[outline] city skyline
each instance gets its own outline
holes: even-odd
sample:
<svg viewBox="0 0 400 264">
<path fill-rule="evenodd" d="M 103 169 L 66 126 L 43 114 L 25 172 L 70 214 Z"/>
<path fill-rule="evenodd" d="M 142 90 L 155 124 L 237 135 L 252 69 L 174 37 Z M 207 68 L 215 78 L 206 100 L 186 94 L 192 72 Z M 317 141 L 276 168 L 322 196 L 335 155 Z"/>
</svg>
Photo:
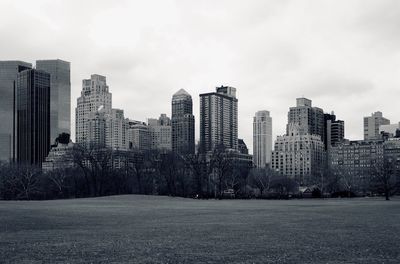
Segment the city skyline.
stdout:
<svg viewBox="0 0 400 264">
<path fill-rule="evenodd" d="M 363 117 L 380 110 L 393 124 L 399 122 L 395 93 L 400 84 L 398 73 L 398 46 L 399 38 L 395 37 L 399 8 L 400 3 L 389 1 L 376 2 L 368 1 L 352 1 L 345 3 L 322 1 L 317 3 L 286 1 L 264 3 L 255 1 L 251 7 L 245 8 L 237 2 L 197 3 L 190 5 L 180 2 L 158 2 L 159 9 L 151 7 L 153 3 L 122 3 L 118 5 L 101 1 L 93 7 L 90 3 L 84 3 L 79 6 L 73 1 L 66 3 L 63 14 L 46 12 L 56 7 L 56 3 L 39 1 L 34 3 L 3 1 L 0 6 L 4 10 L 10 10 L 0 20 L 3 25 L 16 24 L 12 31 L 5 27 L 0 30 L 6 41 L 0 45 L 7 57 L 2 56 L 3 60 L 31 61 L 58 58 L 71 62 L 71 136 L 75 136 L 75 120 L 73 112 L 81 87 L 81 81 L 94 73 L 107 76 L 109 85 L 113 92 L 114 107 L 124 110 L 125 116 L 141 121 L 165 113 L 170 116 L 170 97 L 178 90 L 182 88 L 192 95 L 196 129 L 196 140 L 199 140 L 199 95 L 221 85 L 237 87 L 239 102 L 238 116 L 239 124 L 238 136 L 244 139 L 251 152 L 252 148 L 252 116 L 258 109 L 268 109 L 274 119 L 273 139 L 285 133 L 287 107 L 292 105 L 294 98 L 305 97 L 328 113 L 332 111 L 345 123 L 346 138 L 353 140 L 363 139 Z M 25 36 L 30 42 L 23 42 L 15 32 L 20 30 L 22 17 L 39 26 Z M 102 21 L 105 14 L 116 18 L 114 22 Z M 160 19 L 143 16 L 150 11 Z M 90 7 L 92 13 L 84 12 Z M 75 20 L 69 20 L 73 13 Z M 54 35 L 51 39 L 43 37 Z"/>
</svg>

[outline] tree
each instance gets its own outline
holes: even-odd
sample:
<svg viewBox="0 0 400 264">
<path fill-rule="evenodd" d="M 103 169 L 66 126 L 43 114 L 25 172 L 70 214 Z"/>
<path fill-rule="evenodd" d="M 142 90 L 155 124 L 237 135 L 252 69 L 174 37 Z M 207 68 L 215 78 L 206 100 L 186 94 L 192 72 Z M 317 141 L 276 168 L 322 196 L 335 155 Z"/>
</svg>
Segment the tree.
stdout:
<svg viewBox="0 0 400 264">
<path fill-rule="evenodd" d="M 334 176 L 332 177 L 333 181 L 333 184 L 338 184 L 338 188 L 345 191 L 347 195 L 347 197 L 351 197 L 357 185 L 360 181 L 359 180 L 353 171 L 343 165 L 337 165 L 332 168 L 332 173 Z"/>
<path fill-rule="evenodd" d="M 57 192 L 57 196 L 60 197 L 65 197 L 65 192 L 68 187 L 69 187 L 67 182 L 68 180 L 69 175 L 67 169 L 58 169 L 47 173 L 46 176 L 50 181 L 54 187 Z"/>
<path fill-rule="evenodd" d="M 112 149 L 93 144 L 88 145 L 80 145 L 76 144 L 73 152 L 74 162 L 82 171 L 84 175 L 85 180 L 87 187 L 88 194 L 91 196 L 98 196 L 106 194 L 106 182 L 112 180 L 107 178 L 112 175 L 111 171 L 113 168 L 113 151 Z"/>
<path fill-rule="evenodd" d="M 232 173 L 233 164 L 233 160 L 229 152 L 222 146 L 217 146 L 214 150 L 211 157 L 211 161 L 213 172 L 216 177 L 216 181 L 215 179 L 214 182 L 217 186 L 218 193 L 217 197 L 221 199 L 223 195 L 224 185 L 225 180 L 226 180 L 228 175 Z"/>
<path fill-rule="evenodd" d="M 16 188 L 17 194 L 15 198 L 29 200 L 40 193 L 39 177 L 41 172 L 40 168 L 33 165 L 23 164 L 19 164 L 16 170 L 16 177 L 12 179 L 14 182 L 12 185 Z"/>
<path fill-rule="evenodd" d="M 261 198 L 264 194 L 264 191 L 268 191 L 270 187 L 270 184 L 272 173 L 271 169 L 267 168 L 253 168 L 250 172 L 249 182 L 251 186 L 256 188 L 259 189 Z"/>
<path fill-rule="evenodd" d="M 205 197 L 203 188 L 206 183 L 205 180 L 206 171 L 207 171 L 205 155 L 196 153 L 197 154 L 192 154 L 184 156 L 184 160 L 186 167 L 188 167 L 190 171 L 192 176 L 193 176 L 194 186 L 193 190 L 194 190 L 197 197 L 201 198 Z"/>
<path fill-rule="evenodd" d="M 296 181 L 295 180 L 285 176 L 274 176 L 270 181 L 270 189 L 275 191 L 279 194 L 278 198 L 288 198 L 290 193 L 291 193 L 295 192 L 298 187 L 298 185 Z"/>
<path fill-rule="evenodd" d="M 397 191 L 398 185 L 399 170 L 395 159 L 384 159 L 384 163 L 383 166 L 379 166 L 379 164 L 373 164 L 372 166 L 373 174 L 372 172 L 371 185 L 372 189 L 380 193 L 384 194 L 386 200 L 390 200 L 390 196 L 394 194 Z"/>
</svg>

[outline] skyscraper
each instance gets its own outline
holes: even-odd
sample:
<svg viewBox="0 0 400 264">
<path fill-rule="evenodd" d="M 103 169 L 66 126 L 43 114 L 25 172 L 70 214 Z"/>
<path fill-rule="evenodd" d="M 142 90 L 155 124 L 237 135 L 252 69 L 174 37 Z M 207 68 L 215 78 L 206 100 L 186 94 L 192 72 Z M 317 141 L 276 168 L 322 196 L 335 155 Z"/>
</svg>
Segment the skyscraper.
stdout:
<svg viewBox="0 0 400 264">
<path fill-rule="evenodd" d="M 105 115 L 106 125 L 106 130 L 105 134 L 106 142 L 106 146 L 113 149 L 126 150 L 128 147 L 127 132 L 129 120 L 124 117 L 124 111 L 121 109 L 112 109 L 110 114 Z"/>
<path fill-rule="evenodd" d="M 269 111 L 263 110 L 265 111 L 260 111 L 256 112 L 253 121 L 253 162 L 257 167 L 262 168 L 266 167 L 271 163 L 272 147 L 272 119 L 270 115 Z"/>
<path fill-rule="evenodd" d="M 299 134 L 308 134 L 319 135 L 324 142 L 324 114 L 322 109 L 317 107 L 312 107 L 312 101 L 306 98 L 296 98 L 296 107 L 290 107 L 289 114 L 288 112 L 288 117 L 287 134 L 289 134 L 289 125 L 293 123 L 298 124 Z"/>
<path fill-rule="evenodd" d="M 16 144 L 16 138 L 13 136 L 16 135 L 16 115 L 14 114 L 16 99 L 16 82 L 18 73 L 24 70 L 32 68 L 32 64 L 20 61 L 0 61 L 0 125 L 0 161 L 10 161 L 16 158 L 15 152 Z"/>
<path fill-rule="evenodd" d="M 60 133 L 65 133 L 70 134 L 71 120 L 70 121 L 71 111 L 71 94 L 70 71 L 70 63 L 68 62 L 57 59 L 58 60 L 36 60 L 36 69 L 45 71 L 50 74 L 50 139 L 52 144 Z"/>
<path fill-rule="evenodd" d="M 373 140 L 380 139 L 380 137 L 379 126 L 384 125 L 389 125 L 391 121 L 383 117 L 382 112 L 378 111 L 374 113 L 373 113 L 368 117 L 364 117 L 364 123 L 363 121 L 364 129 L 364 140 Z"/>
<path fill-rule="evenodd" d="M 183 89 L 181 89 L 173 95 L 172 100 L 172 114 L 171 118 L 172 132 L 172 149 L 175 153 L 183 155 L 188 154 L 195 154 L 195 120 L 193 115 L 192 96 Z"/>
<path fill-rule="evenodd" d="M 98 148 L 102 148 L 106 147 L 106 120 L 105 113 L 101 111 L 101 108 L 100 110 L 90 114 L 90 116 L 87 122 L 88 122 L 88 134 L 87 132 L 88 137 L 85 141 L 85 143 L 90 145 L 90 146 Z"/>
<path fill-rule="evenodd" d="M 200 152 L 205 153 L 214 150 L 216 146 L 223 145 L 225 148 L 237 150 L 238 138 L 238 100 L 236 97 L 236 88 L 226 86 L 216 87 L 216 92 L 200 94 Z"/>
<path fill-rule="evenodd" d="M 86 79 L 82 81 L 82 87 L 81 96 L 77 99 L 76 116 L 76 143 L 82 143 L 87 142 L 89 138 L 89 119 L 100 109 L 106 115 L 110 115 L 112 107 L 112 95 L 109 91 L 109 87 L 106 83 L 106 77 L 101 75 L 93 74 L 90 79 Z"/>
<path fill-rule="evenodd" d="M 325 150 L 329 150 L 331 147 L 336 145 L 344 140 L 344 132 L 345 130 L 344 125 L 344 121 L 340 120 L 336 120 L 336 117 L 333 112 L 330 114 L 324 114 L 324 120 L 325 118 L 324 127 L 324 136 Z"/>
<path fill-rule="evenodd" d="M 22 163 L 39 164 L 44 161 L 47 156 L 50 149 L 50 74 L 43 71 L 33 69 L 29 69 L 18 73 L 16 85 L 17 89 L 17 161 Z"/>
</svg>

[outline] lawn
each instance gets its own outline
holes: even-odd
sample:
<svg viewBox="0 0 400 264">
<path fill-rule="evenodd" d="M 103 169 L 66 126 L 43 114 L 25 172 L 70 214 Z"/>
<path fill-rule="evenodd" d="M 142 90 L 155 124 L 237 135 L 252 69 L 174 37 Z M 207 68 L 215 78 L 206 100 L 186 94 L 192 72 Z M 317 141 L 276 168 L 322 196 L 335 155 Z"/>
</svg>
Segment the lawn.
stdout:
<svg viewBox="0 0 400 264">
<path fill-rule="evenodd" d="M 127 195 L 101 198 L 43 201 L 0 201 L 0 262 L 9 263 L 204 263 L 400 263 L 400 199 L 396 198 L 388 202 L 377 198 L 310 200 L 203 200 L 150 196 Z"/>
</svg>

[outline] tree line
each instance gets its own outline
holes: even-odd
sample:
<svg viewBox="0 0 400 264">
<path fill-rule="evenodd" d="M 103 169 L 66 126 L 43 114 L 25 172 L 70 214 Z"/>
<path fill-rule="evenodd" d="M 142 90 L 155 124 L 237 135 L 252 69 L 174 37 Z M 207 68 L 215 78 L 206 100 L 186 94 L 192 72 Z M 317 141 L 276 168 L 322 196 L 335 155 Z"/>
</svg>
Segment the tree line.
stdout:
<svg viewBox="0 0 400 264">
<path fill-rule="evenodd" d="M 207 155 L 197 154 L 181 156 L 169 151 L 161 151 L 157 150 L 145 151 L 132 150 L 128 151 L 120 151 L 97 146 L 86 146 L 75 144 L 69 157 L 74 165 L 45 172 L 38 166 L 23 164 L 4 163 L 0 164 L 0 199 L 8 200 L 17 199 L 29 200 L 34 199 L 61 199 L 126 194 L 162 195 L 201 198 L 286 198 L 300 196 L 298 183 L 293 179 L 280 175 L 268 168 L 253 168 L 249 162 L 242 160 L 233 153 L 219 147 Z M 360 185 L 360 177 L 356 177 L 347 171 L 342 171 L 338 169 L 324 169 L 319 176 L 314 174 L 310 190 L 313 197 L 320 197 L 327 194 L 338 194 L 342 196 L 352 196 L 362 188 L 364 193 L 384 194 L 387 199 L 397 191 L 399 186 L 399 170 L 397 164 L 386 162 L 382 168 L 372 167 L 373 171 L 372 176 L 365 180 L 364 184 Z"/>
</svg>

